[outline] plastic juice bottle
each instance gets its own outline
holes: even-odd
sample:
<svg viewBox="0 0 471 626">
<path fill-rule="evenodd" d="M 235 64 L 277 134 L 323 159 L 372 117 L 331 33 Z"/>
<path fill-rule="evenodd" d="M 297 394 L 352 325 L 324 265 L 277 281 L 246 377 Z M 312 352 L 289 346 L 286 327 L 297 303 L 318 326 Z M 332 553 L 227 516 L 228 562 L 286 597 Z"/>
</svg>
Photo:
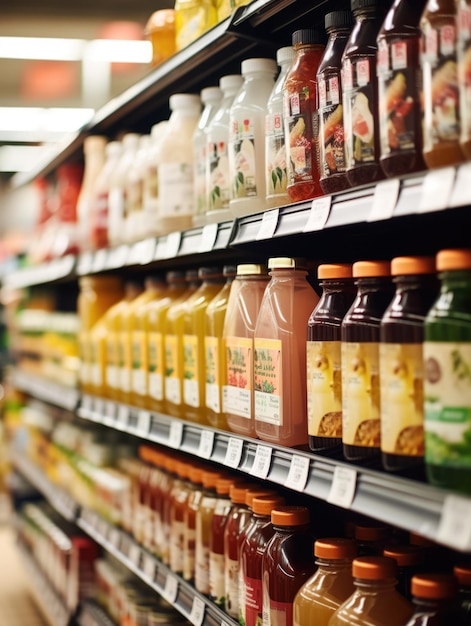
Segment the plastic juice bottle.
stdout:
<svg viewBox="0 0 471 626">
<path fill-rule="evenodd" d="M 344 317 L 351 305 L 355 296 L 355 290 L 351 264 L 323 264 L 318 267 L 317 274 L 322 293 L 319 301 L 309 318 L 307 332 L 307 401 L 309 446 L 312 451 L 341 446 L 342 426 L 341 348 L 341 325 Z"/>
<path fill-rule="evenodd" d="M 319 297 L 307 280 L 306 262 L 300 259 L 278 257 L 270 259 L 268 263 L 271 278 L 263 297 L 254 333 L 254 406 L 256 435 L 261 439 L 287 447 L 308 444 L 307 422 L 306 355 L 306 332 L 308 321 L 312 311 L 319 301 Z"/>
<path fill-rule="evenodd" d="M 457 8 L 457 29 L 458 27 L 457 39 L 458 82 L 460 86 L 459 94 L 460 100 L 460 112 L 461 130 L 460 143 L 461 149 L 467 159 L 471 159 L 471 61 L 470 55 L 471 49 L 471 4 L 470 0 L 458 0 L 456 4 Z"/>
<path fill-rule="evenodd" d="M 471 616 L 471 567 L 464 565 L 455 565 L 453 568 L 453 574 L 458 583 L 458 604 L 463 617 L 468 619 L 468 623 Z"/>
<path fill-rule="evenodd" d="M 174 7 L 175 11 L 175 26 L 176 50 L 179 51 L 186 47 L 217 23 L 217 12 L 215 4 L 212 0 L 176 0 Z"/>
<path fill-rule="evenodd" d="M 203 424 L 207 424 L 205 395 L 206 389 L 205 336 L 205 316 L 208 305 L 220 290 L 225 280 L 221 268 L 208 266 L 199 268 L 198 273 L 201 283 L 197 290 L 186 300 L 184 308 L 183 325 L 183 396 L 182 409 L 184 418 Z"/>
<path fill-rule="evenodd" d="M 169 557 L 171 571 L 181 576 L 183 572 L 184 555 L 185 512 L 190 494 L 190 488 L 188 482 L 190 465 L 177 459 L 175 470 L 177 477 L 173 484 L 171 492 L 170 513 L 170 536 Z"/>
<path fill-rule="evenodd" d="M 360 185 L 373 182 L 384 177 L 380 164 L 377 68 L 376 67 L 377 45 L 376 40 L 389 6 L 381 0 L 352 0 L 351 7 L 355 20 L 355 24 L 345 48 L 342 60 L 343 98 L 347 178 L 351 185 Z"/>
<path fill-rule="evenodd" d="M 345 139 L 342 96 L 342 78 L 341 74 L 342 56 L 353 25 L 353 17 L 351 11 L 347 10 L 329 12 L 325 17 L 325 28 L 328 35 L 328 41 L 317 72 L 317 79 L 319 91 L 319 153 L 320 185 L 324 193 L 334 193 L 348 188 L 349 184 L 346 174 Z"/>
<path fill-rule="evenodd" d="M 375 624 L 382 626 L 400 626 L 406 623 L 412 614 L 414 609 L 412 603 L 401 595 L 395 588 L 396 583 L 397 567 L 396 562 L 391 557 L 375 556 L 369 557 L 358 557 L 353 560 L 352 569 L 355 589 L 351 596 L 334 612 L 328 622 L 328 626 L 342 626 L 354 624 L 359 626 Z"/>
<path fill-rule="evenodd" d="M 164 366 L 165 362 L 164 355 L 164 339 L 166 331 L 166 314 L 169 308 L 186 290 L 185 273 L 181 271 L 168 271 L 165 277 L 166 283 L 168 287 L 165 293 L 159 298 L 151 301 L 145 306 L 144 317 L 144 325 L 147 344 L 146 348 L 147 352 L 146 389 L 145 405 L 151 410 L 158 412 L 165 412 L 165 392 L 164 387 L 165 375 Z"/>
<path fill-rule="evenodd" d="M 451 249 L 439 251 L 435 259 L 440 283 L 440 292 L 425 319 L 424 333 L 424 364 L 425 372 L 424 387 L 425 409 L 425 461 L 428 480 L 433 484 L 471 494 L 471 457 L 469 453 L 469 431 L 471 423 L 471 388 L 468 384 L 471 353 L 471 249 Z"/>
<path fill-rule="evenodd" d="M 463 626 L 470 623 L 459 613 L 458 600 L 458 586 L 456 578 L 452 574 L 442 573 L 435 574 L 420 574 L 413 576 L 411 583 L 412 601 L 415 607 L 414 613 L 406 623 L 406 626 L 433 626 L 437 624 L 453 624 L 457 626 Z"/>
<path fill-rule="evenodd" d="M 424 558 L 425 554 L 423 548 L 413 545 L 408 544 L 400 545 L 389 545 L 383 551 L 383 556 L 391 557 L 396 561 L 398 568 L 398 573 L 397 577 L 398 581 L 396 589 L 406 598 L 411 599 L 411 582 L 413 575 L 421 572 L 424 568 Z"/>
<path fill-rule="evenodd" d="M 231 182 L 230 211 L 235 217 L 264 211 L 267 207 L 265 177 L 265 120 L 268 99 L 274 86 L 277 69 L 276 60 L 267 58 L 252 58 L 242 61 L 241 70 L 244 82 L 231 107 L 229 119 L 229 171 Z"/>
<path fill-rule="evenodd" d="M 223 337 L 224 323 L 229 296 L 236 273 L 236 266 L 227 265 L 223 267 L 224 285 L 212 300 L 208 304 L 205 315 L 205 339 L 204 343 L 205 351 L 205 391 L 206 419 L 212 427 L 224 430 L 228 430 L 226 416 L 223 410 L 223 390 L 225 382 L 224 377 L 226 370 L 226 352 Z"/>
<path fill-rule="evenodd" d="M 315 541 L 314 548 L 315 564 L 317 568 L 313 575 L 302 585 L 295 597 L 293 605 L 293 626 L 309 626 L 314 623 L 318 626 L 327 626 L 328 621 L 334 612 L 354 591 L 352 572 L 352 562 L 358 552 L 354 540 L 343 538 L 323 538 Z"/>
<path fill-rule="evenodd" d="M 315 564 L 312 558 L 314 543 L 314 537 L 311 530 L 309 509 L 304 506 L 277 506 L 271 511 L 271 521 L 275 532 L 267 544 L 262 561 L 262 582 L 264 623 L 274 626 L 281 624 L 293 626 L 293 605 L 295 597 L 300 588 L 311 576 L 315 569 Z"/>
<path fill-rule="evenodd" d="M 390 539 L 391 535 L 390 530 L 387 526 L 380 524 L 368 523 L 355 523 L 353 529 L 353 537 L 357 543 L 359 556 L 382 556 L 387 543 Z"/>
<path fill-rule="evenodd" d="M 380 161 L 383 172 L 388 176 L 398 176 L 426 169 L 422 154 L 423 147 L 421 100 L 420 45 L 421 34 L 419 26 L 421 15 L 427 0 L 395 0 L 384 21 L 377 38 L 378 49 L 377 61 L 379 100 Z"/>
<path fill-rule="evenodd" d="M 145 161 L 143 165 L 144 174 L 143 179 L 143 218 L 146 228 L 146 236 L 150 237 L 158 235 L 159 199 L 158 172 L 161 144 L 168 124 L 168 120 L 163 120 L 151 126 L 150 139 L 150 144 Z"/>
<path fill-rule="evenodd" d="M 357 294 L 353 303 L 343 319 L 341 331 L 342 343 L 342 412 L 343 416 L 342 433 L 344 456 L 349 460 L 359 460 L 380 456 L 380 405 L 379 360 L 380 325 L 383 314 L 393 298 L 394 290 L 390 275 L 390 263 L 386 261 L 359 261 L 353 264 L 353 275 L 356 280 Z"/>
<path fill-rule="evenodd" d="M 457 3 L 453 0 L 428 0 L 420 21 L 421 37 L 421 63 L 423 86 L 423 129 L 424 137 L 423 156 L 428 167 L 432 168 L 456 164 L 465 160 L 460 143 L 461 126 L 459 97 L 460 87 L 458 80 L 457 55 Z"/>
<path fill-rule="evenodd" d="M 189 471 L 189 476 L 192 486 L 186 505 L 184 516 L 184 537 L 183 550 L 184 554 L 183 573 L 183 578 L 187 581 L 193 581 L 195 570 L 195 552 L 196 530 L 196 513 L 201 502 L 203 491 L 202 480 L 203 468 L 195 465 L 191 465 Z"/>
<path fill-rule="evenodd" d="M 165 317 L 164 356 L 164 372 L 165 376 L 164 385 L 165 411 L 174 417 L 182 417 L 183 387 L 183 341 L 185 305 L 186 301 L 200 285 L 197 270 L 188 270 L 186 273 L 187 287 L 182 295 L 175 300 L 169 307 Z"/>
<path fill-rule="evenodd" d="M 226 416 L 228 426 L 231 431 L 251 437 L 255 437 L 253 382 L 253 342 L 255 327 L 262 299 L 269 279 L 264 266 L 256 264 L 242 264 L 237 266 L 237 275 L 231 286 L 224 324 L 223 332 L 226 354 L 226 366 L 223 408 Z"/>
<path fill-rule="evenodd" d="M 322 195 L 322 190 L 319 183 L 318 142 L 318 119 L 317 115 L 318 97 L 317 71 L 325 49 L 326 35 L 323 29 L 309 29 L 296 30 L 292 36 L 292 44 L 297 55 L 290 67 L 283 86 L 283 112 L 286 154 L 287 178 L 287 191 L 290 201 L 294 202 Z"/>
<path fill-rule="evenodd" d="M 425 317 L 436 298 L 438 290 L 434 257 L 397 257 L 391 260 L 391 272 L 396 288 L 394 297 L 382 317 L 380 329 L 381 446 L 383 467 L 387 470 L 400 470 L 416 466 L 423 467 L 424 445 L 423 424 L 424 420 L 423 397 L 423 328 Z"/>
<path fill-rule="evenodd" d="M 267 103 L 267 109 L 265 133 L 265 167 L 267 202 L 267 207 L 275 207 L 290 204 L 290 199 L 286 191 L 287 179 L 286 151 L 283 118 L 283 86 L 289 69 L 295 57 L 295 50 L 291 45 L 277 49 L 276 58 L 280 71 Z"/>
</svg>

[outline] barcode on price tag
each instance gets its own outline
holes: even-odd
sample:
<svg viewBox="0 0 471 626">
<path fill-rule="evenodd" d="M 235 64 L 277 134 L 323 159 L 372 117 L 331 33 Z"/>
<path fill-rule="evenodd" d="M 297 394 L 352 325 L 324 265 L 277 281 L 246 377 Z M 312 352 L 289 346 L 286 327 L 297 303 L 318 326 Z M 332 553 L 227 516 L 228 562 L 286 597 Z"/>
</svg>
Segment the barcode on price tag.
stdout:
<svg viewBox="0 0 471 626">
<path fill-rule="evenodd" d="M 172 232 L 167 235 L 165 255 L 166 258 L 172 258 L 177 256 L 180 248 L 182 235 L 181 236 L 181 232 Z"/>
<path fill-rule="evenodd" d="M 307 457 L 297 455 L 293 455 L 290 466 L 287 478 L 285 482 L 285 487 L 303 492 L 306 486 L 308 478 L 310 466 L 310 459 Z"/>
<path fill-rule="evenodd" d="M 437 533 L 437 540 L 458 550 L 465 551 L 471 550 L 471 526 L 470 522 L 471 516 L 471 500 L 455 495 L 447 495 L 444 501 L 441 517 Z"/>
<path fill-rule="evenodd" d="M 250 473 L 252 475 L 263 479 L 267 478 L 270 469 L 272 453 L 272 448 L 268 446 L 257 445 L 256 450 L 254 461 Z"/>
<path fill-rule="evenodd" d="M 92 396 L 87 395 L 83 395 L 82 397 L 81 404 L 81 408 L 88 418 L 88 415 L 92 409 L 93 400 Z"/>
<path fill-rule="evenodd" d="M 103 418 L 105 413 L 105 401 L 101 398 L 95 398 L 94 405 L 95 420 L 98 421 L 102 421 Z"/>
<path fill-rule="evenodd" d="M 201 626 L 203 622 L 204 618 L 205 610 L 205 603 L 199 597 L 195 596 L 193 600 L 193 604 L 189 618 L 190 622 L 195 626 Z"/>
<path fill-rule="evenodd" d="M 165 585 L 163 592 L 163 595 L 166 600 L 172 604 L 174 603 L 177 597 L 178 593 L 178 581 L 172 574 L 168 574 L 166 578 Z"/>
<path fill-rule="evenodd" d="M 104 423 L 109 425 L 113 425 L 116 417 L 117 408 L 115 403 L 112 401 L 107 401 L 105 404 L 105 414 Z"/>
<path fill-rule="evenodd" d="M 205 459 L 209 459 L 211 456 L 213 450 L 215 433 L 213 431 L 203 430 L 201 433 L 199 446 L 198 451 L 198 456 Z"/>
<path fill-rule="evenodd" d="M 357 474 L 356 470 L 337 466 L 334 472 L 333 479 L 329 495 L 327 501 L 332 504 L 340 506 L 344 508 L 350 508 L 355 494 Z"/>
<path fill-rule="evenodd" d="M 183 423 L 176 421 L 172 421 L 170 425 L 169 438 L 168 445 L 173 448 L 177 448 L 177 449 L 181 446 L 183 435 Z"/>
<path fill-rule="evenodd" d="M 228 441 L 228 444 L 224 461 L 224 465 L 231 467 L 235 469 L 239 466 L 242 456 L 243 446 L 243 440 L 238 438 L 230 437 Z"/>
</svg>

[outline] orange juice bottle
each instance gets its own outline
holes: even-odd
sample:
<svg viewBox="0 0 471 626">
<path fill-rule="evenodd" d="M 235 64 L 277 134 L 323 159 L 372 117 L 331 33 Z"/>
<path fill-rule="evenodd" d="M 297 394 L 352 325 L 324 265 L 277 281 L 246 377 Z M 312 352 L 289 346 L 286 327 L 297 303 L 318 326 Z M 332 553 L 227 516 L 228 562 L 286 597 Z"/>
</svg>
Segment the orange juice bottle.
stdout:
<svg viewBox="0 0 471 626">
<path fill-rule="evenodd" d="M 200 267 L 198 275 L 202 282 L 200 286 L 186 301 L 184 307 L 183 332 L 183 364 L 184 368 L 183 379 L 183 418 L 207 425 L 205 393 L 206 389 L 205 344 L 205 313 L 210 302 L 220 290 L 225 280 L 220 267 Z"/>
</svg>

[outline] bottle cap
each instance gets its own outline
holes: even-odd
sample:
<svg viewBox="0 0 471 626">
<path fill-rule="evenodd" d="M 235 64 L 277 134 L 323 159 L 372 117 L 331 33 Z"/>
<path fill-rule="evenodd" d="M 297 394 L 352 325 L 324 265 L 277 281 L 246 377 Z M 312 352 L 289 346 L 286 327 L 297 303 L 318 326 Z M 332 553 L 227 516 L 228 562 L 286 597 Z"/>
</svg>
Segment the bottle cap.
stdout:
<svg viewBox="0 0 471 626">
<path fill-rule="evenodd" d="M 310 520 L 310 513 L 308 508 L 303 506 L 276 506 L 271 512 L 271 521 L 273 525 L 282 526 L 296 526 L 309 524 Z"/>
<path fill-rule="evenodd" d="M 254 486 L 249 483 L 233 483 L 230 488 L 229 495 L 232 502 L 236 504 L 246 504 L 246 500 L 247 492 Z"/>
<path fill-rule="evenodd" d="M 265 266 L 258 264 L 238 264 L 237 267 L 237 275 L 243 276 L 246 275 L 266 275 L 267 271 Z"/>
<path fill-rule="evenodd" d="M 391 260 L 391 276 L 401 275 L 428 274 L 433 274 L 436 272 L 435 261 L 435 257 L 414 257 L 396 257 Z"/>
<path fill-rule="evenodd" d="M 323 538 L 315 541 L 314 548 L 314 554 L 316 557 L 328 559 L 352 559 L 356 557 L 357 553 L 357 544 L 353 539 L 341 538 Z"/>
<path fill-rule="evenodd" d="M 163 120 L 151 126 L 151 137 L 153 141 L 160 138 L 163 134 L 168 125 L 168 120 Z"/>
<path fill-rule="evenodd" d="M 302 44 L 315 44 L 324 45 L 326 42 L 326 35 L 324 29 L 318 28 L 309 28 L 307 29 L 302 29 L 294 31 L 292 35 L 292 45 L 295 46 Z"/>
<path fill-rule="evenodd" d="M 370 277 L 383 277 L 390 276 L 390 261 L 359 261 L 354 263 L 352 269 L 353 273 L 353 277 L 357 278 Z"/>
<path fill-rule="evenodd" d="M 84 152 L 86 152 L 105 149 L 108 141 L 106 137 L 97 135 L 90 135 L 84 138 L 83 146 Z"/>
<path fill-rule="evenodd" d="M 200 467 L 192 465 L 190 465 L 189 473 L 189 477 L 191 482 L 198 485 L 202 485 L 202 481 L 203 469 Z"/>
<path fill-rule="evenodd" d="M 224 265 L 223 268 L 223 275 L 227 277 L 234 276 L 237 274 L 237 266 L 235 265 Z"/>
<path fill-rule="evenodd" d="M 436 260 L 437 271 L 459 270 L 464 269 L 471 269 L 471 249 L 447 249 L 437 252 Z"/>
<path fill-rule="evenodd" d="M 382 13 L 385 13 L 388 7 L 383 5 L 387 4 L 380 0 L 351 0 L 351 10 L 355 16 L 355 13 L 363 11 L 363 10 L 376 9 Z"/>
<path fill-rule="evenodd" d="M 140 135 L 136 133 L 126 133 L 122 138 L 121 143 L 122 141 L 123 150 L 125 151 L 129 149 L 133 149 L 137 148 L 139 141 L 139 139 Z"/>
<path fill-rule="evenodd" d="M 422 564 L 424 560 L 424 554 L 423 549 L 418 546 L 407 544 L 405 545 L 397 545 L 387 546 L 383 551 L 383 555 L 394 559 L 399 567 L 404 567 Z"/>
<path fill-rule="evenodd" d="M 317 274 L 319 279 L 329 279 L 352 278 L 352 264 L 343 264 L 339 263 L 337 264 L 323 264 L 318 267 Z"/>
<path fill-rule="evenodd" d="M 259 487 L 249 488 L 246 493 L 246 497 L 245 502 L 249 508 L 253 508 L 253 499 L 260 497 L 272 497 L 277 495 L 276 491 L 268 489 L 263 489 Z"/>
<path fill-rule="evenodd" d="M 213 277 L 222 276 L 222 271 L 220 267 L 216 266 L 201 266 L 203 267 L 198 268 L 198 276 L 201 280 L 202 279 Z"/>
<path fill-rule="evenodd" d="M 471 586 L 471 565 L 466 566 L 464 565 L 455 565 L 453 569 L 453 574 L 457 580 L 460 585 L 467 586 Z"/>
<path fill-rule="evenodd" d="M 175 472 L 179 478 L 184 479 L 190 478 L 189 477 L 189 469 L 190 465 L 186 462 L 181 460 L 176 460 L 175 465 Z"/>
<path fill-rule="evenodd" d="M 201 90 L 200 95 L 201 102 L 205 105 L 211 103 L 218 103 L 222 96 L 222 92 L 219 86 L 211 86 L 205 88 Z"/>
<path fill-rule="evenodd" d="M 106 275 L 102 276 L 84 276 L 79 278 L 79 284 L 80 288 L 91 288 L 95 287 L 101 289 L 115 289 L 122 288 L 123 284 L 122 280 L 119 276 L 113 275 Z"/>
<path fill-rule="evenodd" d="M 458 584 L 456 578 L 451 574 L 440 574 L 426 574 L 414 575 L 411 580 L 411 594 L 417 597 L 431 599 L 443 599 L 452 598 L 456 596 L 458 592 Z"/>
<path fill-rule="evenodd" d="M 379 525 L 369 525 L 355 524 L 354 529 L 354 538 L 358 541 L 382 541 L 386 539 L 389 535 L 389 531 L 388 527 Z"/>
<path fill-rule="evenodd" d="M 243 77 L 239 74 L 233 74 L 229 75 L 221 76 L 219 83 L 220 88 L 224 92 L 230 90 L 238 89 L 242 86 L 243 82 Z"/>
<path fill-rule="evenodd" d="M 112 140 L 114 141 L 109 141 L 106 146 L 105 150 L 107 158 L 114 157 L 122 152 L 122 142 L 117 140 Z"/>
<path fill-rule="evenodd" d="M 286 47 L 279 48 L 276 53 L 276 59 L 277 65 L 281 66 L 286 63 L 292 62 L 294 59 L 296 54 L 293 46 L 284 46 Z"/>
<path fill-rule="evenodd" d="M 241 72 L 243 76 L 244 76 L 250 73 L 259 72 L 268 72 L 274 75 L 277 73 L 277 64 L 275 60 L 270 58 L 250 58 L 242 61 L 241 66 Z"/>
<path fill-rule="evenodd" d="M 216 471 L 210 470 L 204 470 L 202 474 L 202 483 L 204 488 L 211 489 L 215 489 L 218 480 L 225 476 L 221 473 Z"/>
<path fill-rule="evenodd" d="M 284 503 L 284 498 L 280 496 L 276 495 L 270 496 L 261 496 L 253 498 L 252 505 L 252 509 L 254 514 L 271 516 L 271 513 L 274 508 Z"/>
<path fill-rule="evenodd" d="M 170 96 L 169 101 L 169 106 L 172 111 L 176 110 L 191 109 L 195 110 L 200 111 L 201 105 L 201 100 L 199 95 L 195 94 L 178 93 Z"/>
<path fill-rule="evenodd" d="M 301 258 L 277 257 L 268 259 L 268 265 L 269 269 L 307 269 L 307 264 L 305 259 Z"/>
<path fill-rule="evenodd" d="M 167 272 L 166 273 L 165 278 L 168 283 L 184 282 L 185 280 L 185 271 L 172 270 Z"/>
<path fill-rule="evenodd" d="M 353 577 L 368 580 L 378 580 L 388 578 L 395 578 L 397 574 L 397 565 L 395 560 L 389 557 L 375 556 L 369 557 L 358 557 L 353 560 L 352 567 L 352 573 Z"/>
<path fill-rule="evenodd" d="M 231 477 L 232 478 L 224 477 L 219 477 L 216 482 L 216 491 L 218 495 L 229 495 L 231 487 L 237 482 L 237 478 Z"/>
<path fill-rule="evenodd" d="M 353 26 L 354 22 L 353 15 L 351 11 L 347 10 L 341 10 L 339 11 L 334 11 L 326 14 L 325 19 L 325 28 L 328 32 L 330 29 L 345 28 Z"/>
</svg>

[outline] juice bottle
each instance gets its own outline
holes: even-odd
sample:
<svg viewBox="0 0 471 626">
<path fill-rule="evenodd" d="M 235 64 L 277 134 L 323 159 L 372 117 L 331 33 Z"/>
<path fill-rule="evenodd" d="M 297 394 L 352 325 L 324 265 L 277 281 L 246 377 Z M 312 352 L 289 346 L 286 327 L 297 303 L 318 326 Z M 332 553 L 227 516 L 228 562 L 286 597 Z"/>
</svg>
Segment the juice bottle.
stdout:
<svg viewBox="0 0 471 626">
<path fill-rule="evenodd" d="M 343 319 L 341 331 L 342 343 L 342 411 L 343 415 L 342 434 L 344 456 L 349 460 L 360 460 L 380 456 L 380 397 L 379 374 L 379 348 L 381 319 L 393 296 L 393 285 L 390 278 L 390 263 L 386 261 L 359 261 L 353 264 L 353 273 L 357 286 L 357 294 L 353 303 Z"/>
<path fill-rule="evenodd" d="M 160 159 L 160 147 L 168 124 L 168 120 L 163 120 L 151 126 L 150 137 L 150 144 L 146 159 L 143 165 L 144 172 L 143 181 L 143 217 L 146 228 L 146 237 L 158 236 L 159 197 L 158 176 L 158 170 Z"/>
<path fill-rule="evenodd" d="M 467 159 L 471 158 L 471 60 L 471 4 L 470 0 L 459 0 L 456 2 L 457 12 L 457 29 L 458 27 L 457 39 L 458 82 L 460 86 L 459 92 L 460 104 L 460 114 L 461 128 L 460 143 L 461 149 Z"/>
<path fill-rule="evenodd" d="M 163 503 L 169 481 L 169 477 L 166 468 L 166 453 L 160 451 L 155 461 L 157 468 L 152 474 L 150 481 L 151 501 L 150 499 L 152 513 L 151 516 L 153 523 L 153 533 L 152 540 L 153 552 L 158 558 L 162 558 L 164 549 L 163 530 Z"/>
<path fill-rule="evenodd" d="M 471 249 L 440 250 L 436 257 L 436 265 L 440 282 L 440 292 L 425 319 L 424 333 L 424 364 L 425 372 L 424 387 L 425 409 L 425 461 L 428 480 L 433 484 L 471 494 L 471 457 L 469 453 L 469 430 L 471 422 L 471 388 L 467 385 L 471 352 Z"/>
<path fill-rule="evenodd" d="M 211 426 L 219 429 L 228 430 L 226 416 L 223 410 L 223 401 L 224 375 L 226 371 L 226 352 L 223 337 L 224 323 L 229 296 L 236 273 L 236 266 L 227 265 L 223 267 L 224 285 L 212 300 L 208 304 L 205 315 L 205 336 L 204 340 L 205 354 L 205 376 L 206 386 L 205 391 L 206 419 Z"/>
<path fill-rule="evenodd" d="M 317 274 L 322 291 L 320 300 L 309 318 L 307 332 L 307 403 L 309 446 L 313 451 L 341 446 L 342 426 L 341 348 L 341 327 L 342 321 L 353 301 L 355 294 L 355 288 L 352 276 L 352 268 L 350 264 L 323 264 L 318 267 Z"/>
<path fill-rule="evenodd" d="M 396 561 L 398 568 L 397 580 L 398 579 L 396 588 L 405 598 L 411 599 L 411 580 L 414 575 L 424 570 L 424 561 L 425 551 L 420 547 L 415 545 L 405 544 L 399 544 L 397 545 L 388 545 L 383 551 L 383 556 L 391 557 Z"/>
<path fill-rule="evenodd" d="M 190 464 L 178 459 L 175 465 L 176 480 L 174 480 L 171 492 L 170 513 L 170 535 L 169 556 L 170 567 L 173 572 L 179 575 L 183 574 L 184 552 L 185 520 L 185 513 L 190 493 L 190 488 L 188 482 Z"/>
<path fill-rule="evenodd" d="M 183 563 L 183 578 L 187 581 L 193 581 L 195 570 L 195 550 L 196 528 L 196 513 L 201 502 L 203 494 L 202 476 L 203 472 L 203 467 L 198 465 L 190 465 L 189 469 L 190 491 L 186 504 L 184 515 Z"/>
<path fill-rule="evenodd" d="M 434 626 L 438 624 L 453 624 L 457 626 L 464 626 L 470 622 L 459 613 L 458 600 L 458 587 L 456 578 L 452 574 L 442 573 L 435 574 L 419 574 L 412 577 L 411 585 L 412 601 L 415 607 L 414 613 L 406 623 L 406 626 Z"/>
<path fill-rule="evenodd" d="M 458 80 L 457 57 L 457 5 L 455 0 L 428 0 L 420 21 L 421 37 L 421 63 L 423 86 L 423 125 L 424 139 L 423 156 L 428 167 L 432 168 L 455 164 L 463 161 L 464 157 L 460 144 L 460 134 L 461 130 L 459 96 L 460 86 Z"/>
<path fill-rule="evenodd" d="M 255 327 L 261 303 L 269 278 L 264 267 L 258 264 L 239 264 L 237 268 L 237 275 L 231 286 L 223 329 L 223 339 L 225 343 L 226 357 L 226 365 L 223 410 L 225 411 L 228 426 L 231 431 L 251 437 L 255 437 L 253 381 L 253 342 Z"/>
<path fill-rule="evenodd" d="M 314 539 L 310 525 L 310 516 L 309 509 L 304 506 L 277 506 L 271 511 L 271 521 L 275 533 L 268 542 L 262 560 L 262 583 L 264 623 L 275 626 L 279 624 L 293 625 L 293 605 L 295 597 L 300 588 L 314 572 L 315 564 L 312 558 Z"/>
<path fill-rule="evenodd" d="M 382 556 L 387 543 L 391 536 L 390 529 L 386 526 L 380 523 L 372 523 L 360 522 L 353 525 L 353 537 L 357 544 L 359 556 Z"/>
<path fill-rule="evenodd" d="M 318 626 L 327 626 L 328 621 L 334 612 L 354 591 L 352 572 L 352 562 L 356 555 L 357 551 L 355 542 L 351 539 L 339 538 L 323 538 L 315 541 L 314 548 L 315 563 L 317 568 L 313 575 L 302 585 L 295 597 L 293 605 L 293 626 L 309 626 L 314 623 Z"/>
<path fill-rule="evenodd" d="M 412 603 L 401 595 L 395 588 L 396 583 L 397 567 L 396 562 L 391 557 L 375 556 L 369 557 L 358 557 L 353 560 L 352 571 L 355 589 L 351 596 L 334 612 L 328 622 L 328 626 L 344 626 L 354 624 L 358 626 L 369 626 L 373 623 L 379 626 L 403 626 L 411 616 L 414 610 Z"/>
<path fill-rule="evenodd" d="M 217 12 L 215 4 L 212 0 L 176 0 L 174 7 L 175 11 L 175 28 L 176 50 L 179 51 L 186 47 L 217 23 Z"/>
<path fill-rule="evenodd" d="M 424 420 L 423 397 L 423 328 L 425 317 L 436 298 L 438 291 L 438 283 L 436 277 L 434 257 L 397 257 L 391 260 L 391 272 L 396 288 L 394 297 L 382 317 L 380 329 L 381 444 L 383 468 L 390 471 L 406 469 L 415 466 L 423 467 L 424 444 L 423 425 Z"/>
<path fill-rule="evenodd" d="M 183 396 L 182 409 L 184 418 L 203 424 L 207 424 L 205 395 L 206 389 L 205 334 L 205 316 L 208 305 L 220 290 L 225 280 L 221 268 L 207 266 L 199 268 L 198 273 L 201 283 L 197 290 L 187 299 L 184 306 L 183 325 Z"/>
<path fill-rule="evenodd" d="M 175 483 L 178 479 L 176 470 L 178 459 L 177 455 L 172 452 L 168 452 L 164 457 L 165 481 L 163 481 L 161 511 L 161 547 L 160 547 L 162 562 L 170 567 L 170 546 L 172 531 L 172 522 L 171 518 L 172 506 L 173 488 Z"/>
<path fill-rule="evenodd" d="M 176 50 L 175 23 L 175 8 L 155 10 L 150 16 L 145 26 L 145 35 L 152 45 L 152 57 L 151 66 L 156 67 L 175 54 Z"/>
<path fill-rule="evenodd" d="M 306 262 L 300 259 L 278 257 L 270 259 L 268 263 L 271 278 L 263 297 L 254 333 L 254 388 L 255 430 L 260 439 L 288 447 L 306 444 L 308 440 L 307 423 L 306 352 L 306 329 L 311 312 L 319 301 L 319 297 L 307 280 Z"/>
<path fill-rule="evenodd" d="M 468 619 L 468 623 L 471 616 L 471 567 L 468 565 L 455 565 L 453 568 L 453 574 L 458 583 L 458 603 L 462 616 Z"/>
</svg>

